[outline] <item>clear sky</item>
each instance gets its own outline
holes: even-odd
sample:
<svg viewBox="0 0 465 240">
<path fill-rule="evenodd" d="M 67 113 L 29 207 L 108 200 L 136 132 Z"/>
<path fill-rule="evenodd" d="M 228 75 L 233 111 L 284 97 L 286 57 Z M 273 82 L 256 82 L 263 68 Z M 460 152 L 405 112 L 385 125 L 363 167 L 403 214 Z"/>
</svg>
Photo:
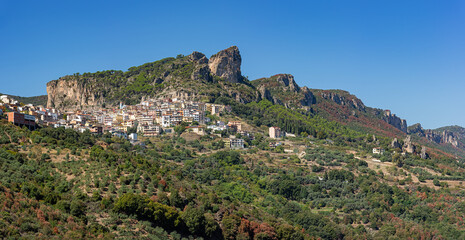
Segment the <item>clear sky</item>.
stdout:
<svg viewBox="0 0 465 240">
<path fill-rule="evenodd" d="M 465 1 L 394 0 L 338 1 L 155 1 L 15 1 L 0 0 L 0 92 L 16 95 L 29 96 L 46 94 L 46 83 L 63 75 L 112 69 L 125 70 L 130 67 L 167 57 L 199 51 L 209 56 L 232 45 L 238 45 L 242 56 L 242 74 L 252 79 L 283 73 L 293 74 L 299 85 L 313 88 L 346 90 L 362 99 L 367 106 L 389 109 L 407 121 L 409 125 L 419 122 L 426 128 L 434 128 L 447 125 L 460 125 L 465 127 Z"/>
</svg>

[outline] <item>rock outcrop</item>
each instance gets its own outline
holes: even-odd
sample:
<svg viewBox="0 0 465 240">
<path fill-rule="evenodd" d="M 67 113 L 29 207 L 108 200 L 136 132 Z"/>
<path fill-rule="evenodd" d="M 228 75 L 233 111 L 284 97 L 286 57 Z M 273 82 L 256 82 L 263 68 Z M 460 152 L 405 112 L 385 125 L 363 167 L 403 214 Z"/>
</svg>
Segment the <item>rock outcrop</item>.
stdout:
<svg viewBox="0 0 465 240">
<path fill-rule="evenodd" d="M 364 104 L 361 100 L 357 98 L 352 96 L 348 97 L 342 95 L 332 91 L 323 91 L 322 90 L 321 95 L 324 99 L 330 100 L 334 102 L 339 105 L 348 106 L 349 106 L 360 111 L 365 111 L 366 108 Z"/>
<path fill-rule="evenodd" d="M 414 153 L 416 149 L 415 144 L 414 146 L 412 142 L 411 141 L 411 137 L 409 136 L 408 135 L 404 141 L 403 150 L 403 151 L 409 153 Z"/>
<path fill-rule="evenodd" d="M 420 137 L 424 137 L 430 141 L 433 142 L 440 144 L 443 143 L 447 143 L 457 147 L 459 143 L 459 136 L 456 136 L 453 132 L 445 130 L 440 131 L 428 129 L 423 129 L 422 125 L 418 123 L 411 126 L 409 126 L 408 131 L 409 134 L 414 134 L 420 136 Z"/>
<path fill-rule="evenodd" d="M 427 155 L 427 150 L 425 146 L 423 146 L 421 151 L 420 156 L 422 159 L 428 159 L 429 157 L 428 153 Z"/>
<path fill-rule="evenodd" d="M 214 54 L 210 60 L 202 53 L 194 51 L 191 55 L 174 58 L 168 58 L 131 68 L 126 72 L 113 70 L 94 73 L 76 74 L 63 77 L 52 81 L 47 84 L 48 106 L 60 109 L 84 109 L 96 107 L 101 107 L 104 102 L 106 106 L 116 105 L 121 101 L 126 104 L 138 104 L 140 100 L 149 98 L 181 96 L 188 98 L 184 100 L 214 99 L 219 96 L 228 96 L 244 103 L 257 100 L 256 91 L 249 85 L 244 85 L 246 91 L 238 87 L 233 86 L 224 82 L 243 83 L 243 78 L 240 71 L 241 57 L 238 48 L 234 46 Z M 214 75 L 224 79 L 223 84 L 211 85 L 214 80 Z"/>
<path fill-rule="evenodd" d="M 65 108 L 71 110 L 86 108 L 99 107 L 104 103 L 104 99 L 102 95 L 101 95 L 84 82 L 77 79 L 74 79 L 65 77 L 57 80 L 51 81 L 47 83 L 46 88 L 48 96 L 47 106 L 59 109 L 63 109 Z"/>
<path fill-rule="evenodd" d="M 259 94 L 259 99 L 264 99 L 268 100 L 274 104 L 278 104 L 283 105 L 289 108 L 299 107 L 307 108 L 312 105 L 316 101 L 313 94 L 308 87 L 299 87 L 295 81 L 293 75 L 289 74 L 278 74 L 271 77 L 258 79 L 251 82 L 256 88 Z"/>
<path fill-rule="evenodd" d="M 392 114 L 390 110 L 385 110 L 384 112 L 383 119 L 384 121 L 400 130 L 405 133 L 407 133 L 407 124 L 406 120 L 402 119 L 401 119 L 394 114 Z"/>
<path fill-rule="evenodd" d="M 238 83 L 243 82 L 243 78 L 241 74 L 241 56 L 239 50 L 235 45 L 229 48 L 221 51 L 211 57 L 208 63 L 211 73 L 216 76 L 224 78 L 227 82 Z"/>
<path fill-rule="evenodd" d="M 401 144 L 399 142 L 397 138 L 394 138 L 392 142 L 391 143 L 391 148 L 397 149 L 395 148 L 401 148 Z"/>
</svg>

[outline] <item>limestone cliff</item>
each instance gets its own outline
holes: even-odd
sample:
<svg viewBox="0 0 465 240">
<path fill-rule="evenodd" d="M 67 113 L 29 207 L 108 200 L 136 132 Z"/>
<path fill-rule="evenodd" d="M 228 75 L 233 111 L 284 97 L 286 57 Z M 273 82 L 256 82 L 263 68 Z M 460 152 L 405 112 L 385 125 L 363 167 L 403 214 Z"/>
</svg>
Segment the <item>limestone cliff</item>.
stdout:
<svg viewBox="0 0 465 240">
<path fill-rule="evenodd" d="M 229 48 L 221 51 L 211 57 L 208 63 L 208 65 L 212 74 L 223 78 L 227 81 L 233 83 L 238 83 L 242 82 L 243 78 L 241 74 L 241 60 L 242 62 L 241 56 L 239 50 L 235 45 Z"/>
<path fill-rule="evenodd" d="M 365 106 L 361 100 L 353 96 L 352 96 L 346 92 L 343 93 L 345 94 L 340 94 L 336 92 L 328 90 L 329 91 L 321 91 L 321 96 L 325 99 L 330 100 L 339 105 L 346 105 L 351 107 L 360 111 L 365 111 Z"/>
<path fill-rule="evenodd" d="M 209 60 L 201 52 L 194 52 L 186 57 L 182 56 L 175 58 L 167 58 L 128 69 L 126 72 L 113 70 L 93 73 L 76 74 L 59 78 L 47 84 L 48 106 L 63 109 L 81 109 L 99 107 L 105 103 L 106 106 L 116 105 L 120 102 L 127 104 L 137 104 L 143 99 L 162 97 L 204 101 L 214 101 L 216 97 L 224 96 L 233 98 L 240 102 L 246 103 L 257 100 L 256 90 L 252 86 L 245 84 L 238 86 L 234 83 L 243 83 L 240 70 L 241 58 L 238 47 L 231 47 L 216 54 Z"/>
<path fill-rule="evenodd" d="M 443 129 L 432 130 L 430 129 L 423 129 L 422 125 L 418 123 L 411 126 L 409 126 L 408 131 L 410 134 L 414 134 L 420 136 L 420 137 L 424 137 L 430 141 L 433 142 L 440 144 L 443 143 L 450 144 L 456 147 L 458 146 L 461 138 L 460 135 L 449 130 Z"/>
<path fill-rule="evenodd" d="M 259 94 L 259 98 L 268 100 L 274 104 L 278 104 L 283 105 L 289 108 L 307 108 L 311 106 L 315 101 L 314 95 L 309 88 L 305 87 L 300 88 L 293 78 L 295 77 L 290 74 L 278 74 L 271 77 L 258 79 L 251 82 L 253 86 L 255 86 Z"/>
<path fill-rule="evenodd" d="M 395 127 L 405 133 L 407 133 L 407 124 L 406 120 L 402 119 L 398 117 L 394 114 L 392 114 L 390 110 L 385 110 L 384 113 L 383 120 L 389 124 Z"/>
<path fill-rule="evenodd" d="M 80 109 L 84 107 L 98 107 L 102 105 L 104 101 L 103 96 L 96 92 L 87 85 L 84 81 L 80 81 L 77 79 L 72 79 L 68 77 L 64 77 L 57 80 L 52 81 L 48 82 L 46 88 L 48 96 L 47 106 L 55 108 L 60 109 L 66 108 L 72 110 L 76 109 Z"/>
</svg>

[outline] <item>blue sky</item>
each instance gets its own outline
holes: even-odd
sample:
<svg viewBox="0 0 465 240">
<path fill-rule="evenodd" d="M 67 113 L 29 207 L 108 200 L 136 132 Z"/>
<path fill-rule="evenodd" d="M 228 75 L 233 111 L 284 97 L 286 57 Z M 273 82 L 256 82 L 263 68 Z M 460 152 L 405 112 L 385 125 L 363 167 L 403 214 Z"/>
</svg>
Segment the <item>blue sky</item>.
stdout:
<svg viewBox="0 0 465 240">
<path fill-rule="evenodd" d="M 362 99 L 366 105 L 391 110 L 399 116 L 406 119 L 409 125 L 420 121 L 425 128 L 434 128 L 447 125 L 465 125 L 464 97 L 465 89 L 465 1 L 396 1 L 392 0 L 366 1 L 181 1 L 83 1 L 0 1 L 0 92 L 16 95 L 27 96 L 46 94 L 45 84 L 63 75 L 112 69 L 125 70 L 130 67 L 167 57 L 199 51 L 209 56 L 232 45 L 238 45 L 242 55 L 242 74 L 252 79 L 283 73 L 293 74 L 299 85 L 313 88 L 346 90 Z"/>
</svg>

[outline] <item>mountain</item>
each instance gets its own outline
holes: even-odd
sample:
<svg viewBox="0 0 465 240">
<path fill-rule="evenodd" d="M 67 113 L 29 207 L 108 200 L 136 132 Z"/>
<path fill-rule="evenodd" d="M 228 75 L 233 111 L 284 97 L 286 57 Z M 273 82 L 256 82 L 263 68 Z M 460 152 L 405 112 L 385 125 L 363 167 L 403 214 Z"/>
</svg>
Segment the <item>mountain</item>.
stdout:
<svg viewBox="0 0 465 240">
<path fill-rule="evenodd" d="M 261 78 L 250 82 L 255 88 L 258 92 L 261 99 L 265 99 L 270 101 L 271 103 L 276 104 L 283 105 L 289 108 L 303 108 L 308 109 L 311 105 L 315 103 L 315 99 L 312 93 L 309 88 L 305 87 L 300 88 L 295 81 L 293 76 L 289 74 L 278 74 L 268 78 Z"/>
<path fill-rule="evenodd" d="M 340 120 L 352 116 L 365 115 L 375 119 L 384 121 L 386 123 L 377 122 L 380 128 L 392 126 L 406 133 L 406 125 L 405 121 L 388 112 L 365 107 L 362 101 L 346 92 L 340 91 L 310 89 L 306 87 L 300 87 L 291 74 L 279 74 L 269 77 L 250 81 L 241 75 L 241 63 L 242 59 L 238 48 L 234 46 L 221 51 L 207 59 L 203 53 L 195 52 L 187 56 L 179 56 L 175 58 L 167 58 L 135 67 L 129 68 L 127 72 L 113 70 L 91 73 L 68 75 L 47 83 L 48 102 L 47 106 L 62 109 L 76 109 L 106 106 L 114 106 L 122 102 L 126 104 L 135 104 L 146 98 L 174 98 L 213 102 L 221 96 L 230 98 L 242 103 L 257 102 L 265 99 L 274 104 L 282 105 L 288 108 L 312 110 L 311 106 L 315 105 L 319 113 L 325 114 L 333 120 Z M 338 106 L 346 107 L 347 114 L 336 116 L 330 109 L 339 108 Z M 367 122 L 363 118 L 360 122 Z"/>
<path fill-rule="evenodd" d="M 82 132 L 67 128 L 44 127 L 31 131 L 0 119 L 0 236 L 7 238 L 70 238 L 220 239 L 451 239 L 465 239 L 464 209 L 465 151 L 462 144 L 465 129 L 455 126 L 426 131 L 418 124 L 407 127 L 407 122 L 389 111 L 366 106 L 363 101 L 346 91 L 313 89 L 299 86 L 291 74 L 279 74 L 250 81 L 242 75 L 240 68 L 242 59 L 237 47 L 230 47 L 209 58 L 198 52 L 174 58 L 167 58 L 123 71 L 107 71 L 66 76 L 47 83 L 48 105 L 63 110 L 113 106 L 121 102 L 132 104 L 148 98 L 177 98 L 227 104 L 230 108 L 214 118 L 222 122 L 237 121 L 251 130 L 245 133 L 228 130 L 199 136 L 183 123 L 175 127 L 175 132 L 153 137 L 140 135 L 135 142 L 108 133 L 95 135 L 87 131 Z M 269 126 L 277 126 L 288 135 L 281 139 L 267 138 Z M 232 149 L 225 143 L 238 138 L 244 141 L 245 149 Z"/>
<path fill-rule="evenodd" d="M 406 120 L 400 118 L 390 111 L 366 106 L 363 101 L 346 91 L 313 89 L 299 86 L 291 74 L 279 74 L 250 81 L 242 75 L 241 68 L 242 58 L 236 45 L 212 55 L 209 59 L 202 53 L 196 51 L 187 56 L 180 55 L 133 67 L 124 72 L 115 70 L 111 70 L 93 73 L 76 74 L 65 76 L 47 83 L 48 102 L 47 106 L 65 110 L 96 108 L 104 106 L 116 106 L 121 102 L 125 104 L 136 104 L 145 99 L 156 98 L 172 98 L 210 102 L 214 102 L 226 98 L 242 104 L 267 100 L 273 104 L 281 105 L 289 109 L 298 109 L 303 110 L 305 114 L 314 114 L 339 123 L 355 131 L 392 138 L 405 138 L 407 134 L 414 134 L 419 138 L 414 141 L 419 141 L 433 148 L 438 148 L 442 144 L 449 144 L 453 147 L 441 147 L 444 151 L 452 153 L 458 149 L 465 155 L 465 144 L 459 144 L 458 137 L 448 132 L 426 131 L 409 132 Z"/>
<path fill-rule="evenodd" d="M 346 91 L 340 90 L 327 90 L 311 89 L 316 99 L 316 103 L 313 107 L 313 109 L 316 113 L 329 119 L 335 121 L 345 124 L 354 129 L 375 134 L 392 137 L 400 137 L 405 135 L 407 129 L 407 125 L 406 121 L 391 113 L 391 111 L 368 107 L 360 99 Z"/>
<path fill-rule="evenodd" d="M 36 106 L 40 105 L 45 106 L 47 105 L 47 101 L 48 97 L 47 95 L 34 96 L 30 97 L 24 97 L 5 94 L 0 93 L 0 97 L 2 95 L 6 95 L 13 99 L 23 103 L 26 104 L 32 104 Z"/>
<path fill-rule="evenodd" d="M 179 56 L 175 58 L 167 58 L 135 67 L 130 67 L 127 72 L 113 70 L 100 72 L 69 75 L 47 83 L 48 103 L 49 107 L 73 109 L 100 107 L 104 104 L 108 106 L 115 105 L 121 101 L 126 104 L 135 104 L 144 99 L 154 97 L 188 99 L 210 102 L 221 96 L 226 96 L 245 103 L 257 100 L 257 95 L 252 87 L 243 83 L 248 81 L 242 77 L 240 69 L 241 57 L 237 47 L 232 47 L 219 52 L 208 59 L 202 53 L 194 52 L 187 56 Z"/>
</svg>

